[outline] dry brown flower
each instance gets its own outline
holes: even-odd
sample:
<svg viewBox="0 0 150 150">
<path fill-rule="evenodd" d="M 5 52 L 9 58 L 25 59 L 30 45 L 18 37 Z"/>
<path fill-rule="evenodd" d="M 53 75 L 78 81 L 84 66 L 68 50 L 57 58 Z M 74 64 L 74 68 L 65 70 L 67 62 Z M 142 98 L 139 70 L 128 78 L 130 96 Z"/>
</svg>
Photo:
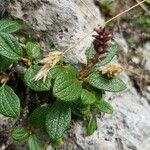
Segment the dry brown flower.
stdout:
<svg viewBox="0 0 150 150">
<path fill-rule="evenodd" d="M 45 58 L 40 61 L 41 64 L 43 64 L 43 66 L 39 71 L 35 77 L 34 80 L 37 81 L 43 79 L 44 83 L 45 82 L 50 69 L 54 67 L 60 60 L 62 56 L 62 52 L 58 51 L 53 51 L 55 52 L 50 52 L 48 56 L 48 57 Z"/>
<path fill-rule="evenodd" d="M 109 76 L 107 77 L 112 77 L 116 76 L 124 70 L 124 69 L 121 65 L 117 64 L 108 64 L 110 65 L 106 65 L 103 69 L 102 67 L 102 74 Z"/>
</svg>

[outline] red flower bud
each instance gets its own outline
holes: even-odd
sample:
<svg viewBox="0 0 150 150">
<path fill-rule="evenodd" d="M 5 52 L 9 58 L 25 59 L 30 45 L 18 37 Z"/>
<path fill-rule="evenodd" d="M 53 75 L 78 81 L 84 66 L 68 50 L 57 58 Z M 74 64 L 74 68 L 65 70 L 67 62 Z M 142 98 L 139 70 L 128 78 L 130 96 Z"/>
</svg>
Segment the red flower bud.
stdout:
<svg viewBox="0 0 150 150">
<path fill-rule="evenodd" d="M 98 61 L 100 60 L 98 59 L 102 58 L 99 56 L 107 52 L 107 50 L 109 46 L 109 41 L 111 40 L 112 36 L 109 30 L 108 30 L 104 27 L 100 27 L 98 28 L 94 28 L 94 31 L 96 31 L 97 35 L 93 35 L 94 39 L 95 38 L 93 42 L 94 47 L 96 52 L 95 56 L 95 60 Z"/>
</svg>

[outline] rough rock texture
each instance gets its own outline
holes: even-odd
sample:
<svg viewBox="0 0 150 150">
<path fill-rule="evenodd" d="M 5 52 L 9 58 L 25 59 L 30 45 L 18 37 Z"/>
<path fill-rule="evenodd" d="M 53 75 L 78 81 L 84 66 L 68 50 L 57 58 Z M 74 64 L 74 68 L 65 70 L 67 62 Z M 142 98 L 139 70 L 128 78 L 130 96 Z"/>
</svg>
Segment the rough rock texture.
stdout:
<svg viewBox="0 0 150 150">
<path fill-rule="evenodd" d="M 148 42 L 146 43 L 145 44 L 143 48 L 141 48 L 142 53 L 144 57 L 145 63 L 145 67 L 144 65 L 145 70 L 149 72 L 150 75 L 150 42 Z M 146 88 L 146 89 L 143 93 L 147 100 L 148 100 L 148 101 L 150 105 L 150 86 L 149 84 Z"/>
<path fill-rule="evenodd" d="M 127 54 L 129 49 L 126 41 L 123 36 L 118 33 L 115 33 L 114 35 L 114 39 L 115 41 L 119 46 L 122 51 L 126 54 Z"/>
<path fill-rule="evenodd" d="M 101 120 L 99 116 L 97 116 L 98 125 L 98 129 L 93 135 L 89 137 L 85 137 L 85 127 L 84 129 L 85 123 L 84 125 L 80 122 L 74 123 L 74 129 L 71 130 L 69 135 L 66 139 L 65 144 L 62 150 L 149 150 L 150 148 L 150 107 L 145 99 L 139 96 L 138 95 L 131 83 L 129 79 L 125 74 L 123 78 L 126 83 L 127 83 L 128 87 L 128 89 L 124 92 L 116 95 L 108 93 L 106 96 L 107 98 L 105 99 L 109 99 L 115 110 L 115 112 L 113 116 L 107 115 L 105 115 Z"/>
<path fill-rule="evenodd" d="M 10 135 L 11 129 L 15 123 L 16 121 L 16 120 L 11 118 L 5 117 L 1 115 L 0 116 L 0 150 L 5 150 L 6 149 L 6 145 L 9 145 L 11 143 L 8 137 L 9 133 Z"/>
<path fill-rule="evenodd" d="M 93 135 L 89 137 L 85 137 L 85 123 L 79 122 L 74 122 L 74 128 L 69 131 L 65 138 L 65 144 L 61 150 L 150 150 L 150 107 L 148 104 L 146 99 L 138 94 L 127 75 L 124 75 L 123 78 L 126 82 L 129 88 L 124 92 L 116 95 L 108 93 L 105 98 L 110 101 L 114 107 L 115 111 L 114 115 L 105 115 L 101 120 L 99 115 L 97 115 L 98 129 Z M 27 34 L 31 34 L 39 40 L 44 49 L 46 53 L 50 50 L 49 46 L 51 47 L 55 47 L 62 51 L 66 49 L 71 45 L 75 43 L 80 38 L 91 31 L 93 27 L 97 24 L 102 24 L 103 20 L 92 0 L 82 0 L 87 4 L 88 8 L 79 0 L 11 0 L 8 6 L 10 15 L 13 17 L 23 21 L 25 25 L 25 31 L 27 31 Z M 66 58 L 69 61 L 76 64 L 81 63 L 86 63 L 85 50 L 90 44 L 91 37 L 88 37 L 83 41 L 76 46 L 74 50 L 67 53 Z M 128 52 L 128 48 L 124 41 L 120 40 L 120 46 L 121 44 L 126 54 Z M 120 39 L 120 37 L 116 35 L 116 39 Z M 87 9 L 89 8 L 92 12 L 92 13 Z M 4 2 L 6 0 L 1 0 Z M 122 45 L 121 43 L 125 43 Z"/>
<path fill-rule="evenodd" d="M 145 65 L 145 69 L 150 71 L 150 42 L 147 42 L 144 46 L 143 51 L 144 49 L 143 55 L 144 53 L 144 57 L 146 61 Z"/>
<path fill-rule="evenodd" d="M 103 19 L 99 12 L 98 8 L 94 5 L 93 0 L 87 0 L 83 3 L 79 0 L 23 0 L 17 1 L 19 0 L 13 0 L 13 2 L 10 2 L 9 9 L 10 15 L 24 22 L 28 31 L 33 31 L 35 37 L 40 38 L 41 44 L 44 45 L 46 53 L 50 52 L 50 47 L 54 47 L 59 50 L 63 51 L 67 49 L 71 46 L 72 47 L 77 41 L 88 33 L 92 31 L 93 28 L 99 24 L 103 24 Z M 66 60 L 76 64 L 81 63 L 85 64 L 86 62 L 85 49 L 90 45 L 91 41 L 91 35 L 83 41 L 77 44 L 74 49 L 66 53 Z"/>
</svg>

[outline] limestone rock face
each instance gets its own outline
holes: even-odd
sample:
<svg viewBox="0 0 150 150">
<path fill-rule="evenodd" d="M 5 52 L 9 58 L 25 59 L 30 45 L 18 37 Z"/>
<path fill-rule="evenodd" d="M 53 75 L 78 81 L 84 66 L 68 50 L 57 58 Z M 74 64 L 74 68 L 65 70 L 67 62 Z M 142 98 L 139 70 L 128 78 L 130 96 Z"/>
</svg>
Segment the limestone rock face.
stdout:
<svg viewBox="0 0 150 150">
<path fill-rule="evenodd" d="M 66 60 L 72 63 L 77 63 L 75 64 L 81 63 L 86 64 L 86 59 L 85 52 L 86 48 L 90 46 L 91 42 L 91 36 L 88 37 L 80 43 L 76 44 L 80 38 L 84 37 L 84 36 L 92 31 L 94 27 L 98 25 L 103 23 L 103 19 L 98 9 L 94 4 L 93 0 L 83 0 L 83 2 L 79 0 L 23 0 L 17 1 L 19 0 L 13 0 L 13 2 L 10 2 L 9 9 L 11 16 L 23 21 L 25 25 L 27 30 L 36 37 L 40 39 L 41 45 L 44 45 L 43 49 L 47 54 L 51 50 L 50 47 L 54 47 L 59 50 L 63 51 L 69 49 L 67 48 L 74 47 L 65 54 Z"/>
<path fill-rule="evenodd" d="M 93 27 L 94 27 L 98 24 L 103 24 L 104 20 L 99 12 L 98 8 L 94 4 L 93 0 L 77 0 L 0 0 L 0 8 L 7 3 L 8 8 L 8 12 L 13 18 L 21 20 L 24 24 L 25 30 L 24 28 L 25 34 L 30 34 L 35 37 L 39 41 L 42 48 L 45 54 L 47 53 L 54 47 L 59 50 L 63 51 L 71 47 L 81 38 L 92 31 Z M 97 114 L 98 129 L 92 136 L 88 137 L 85 136 L 85 122 L 75 121 L 74 124 L 74 128 L 69 131 L 64 137 L 65 143 L 61 150 L 150 150 L 150 107 L 148 104 L 146 99 L 138 94 L 127 75 L 124 75 L 123 78 L 127 84 L 128 88 L 125 92 L 118 94 L 114 94 L 106 93 L 106 99 L 113 105 L 115 112 L 113 116 L 109 115 L 106 115 L 102 118 Z M 85 52 L 86 48 L 89 47 L 92 38 L 89 36 L 78 44 L 65 54 L 66 61 L 77 64 L 82 63 L 86 63 L 86 59 Z M 126 44 L 121 46 L 125 48 L 125 53 L 129 52 Z M 123 40 L 119 43 L 125 43 Z"/>
<path fill-rule="evenodd" d="M 69 135 L 65 140 L 65 144 L 62 150 L 149 150 L 150 148 L 150 107 L 148 104 L 146 99 L 139 96 L 138 95 L 131 83 L 129 79 L 125 74 L 123 78 L 126 83 L 127 83 L 128 87 L 128 88 L 125 92 L 118 94 L 112 94 L 108 93 L 106 94 L 106 98 L 113 106 L 115 111 L 113 115 L 114 116 L 109 115 L 105 115 L 101 120 L 99 115 L 98 117 L 97 115 L 98 129 L 92 136 L 88 137 L 85 136 L 85 124 L 80 122 L 78 122 L 74 123 L 74 129 L 71 130 Z"/>
<path fill-rule="evenodd" d="M 143 54 L 144 52 L 144 57 L 146 60 L 145 69 L 149 71 L 150 71 L 150 58 L 149 60 L 150 56 L 150 42 L 148 42 L 144 45 L 144 49 L 143 47 L 144 51 Z"/>
</svg>

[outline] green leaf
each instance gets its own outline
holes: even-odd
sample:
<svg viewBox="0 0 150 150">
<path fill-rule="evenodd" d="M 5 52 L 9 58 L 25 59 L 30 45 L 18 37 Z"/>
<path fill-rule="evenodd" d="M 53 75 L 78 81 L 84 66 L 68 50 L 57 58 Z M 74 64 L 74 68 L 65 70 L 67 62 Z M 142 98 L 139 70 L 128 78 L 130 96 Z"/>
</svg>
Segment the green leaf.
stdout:
<svg viewBox="0 0 150 150">
<path fill-rule="evenodd" d="M 47 131 L 49 136 L 52 141 L 56 141 L 61 138 L 63 134 L 67 128 L 71 120 L 71 109 L 63 104 L 57 102 L 55 103 L 54 103 L 52 107 L 48 110 L 48 113 L 46 117 L 46 131 Z"/>
<path fill-rule="evenodd" d="M 11 35 L 10 34 L 0 33 L 0 54 L 10 59 L 15 60 L 19 60 L 21 59 L 23 55 L 23 51 L 18 42 L 16 38 L 15 38 Z"/>
<path fill-rule="evenodd" d="M 94 45 L 92 43 L 91 46 L 88 48 L 86 52 L 87 58 L 89 60 L 93 59 L 94 56 L 96 52 L 95 53 Z"/>
<path fill-rule="evenodd" d="M 64 72 L 62 73 L 58 76 L 57 77 L 54 84 L 53 91 L 54 96 L 58 98 L 61 101 L 74 101 L 78 99 L 80 97 L 81 93 L 81 85 L 79 81 L 74 77 L 73 78 L 72 73 L 68 72 Z"/>
<path fill-rule="evenodd" d="M 117 78 L 108 78 L 102 75 L 98 72 L 94 72 L 87 77 L 87 82 L 88 80 L 89 84 L 98 89 L 101 89 L 107 91 L 114 92 L 118 92 L 122 91 L 126 89 L 126 85 L 125 84 L 121 79 Z"/>
<path fill-rule="evenodd" d="M 28 144 L 29 150 L 42 150 L 42 146 L 41 142 L 37 137 L 36 135 L 30 135 L 30 137 L 28 139 Z"/>
<path fill-rule="evenodd" d="M 55 66 L 54 67 L 50 69 L 50 74 L 52 78 L 53 79 L 54 79 L 60 74 L 64 71 L 64 68 L 60 66 L 57 65 Z"/>
<path fill-rule="evenodd" d="M 17 31 L 20 30 L 21 26 L 18 22 L 9 20 L 0 20 L 0 32 L 8 33 L 12 33 Z"/>
<path fill-rule="evenodd" d="M 0 72 L 6 71 L 9 67 L 14 61 L 9 59 L 5 57 L 0 55 Z"/>
<path fill-rule="evenodd" d="M 35 81 L 34 79 L 38 72 L 41 68 L 41 66 L 35 65 L 26 70 L 24 77 L 24 80 L 27 86 L 33 90 L 36 91 L 40 92 L 41 91 L 49 91 L 51 86 L 51 80 L 50 73 L 48 76 L 45 82 L 43 80 Z"/>
<path fill-rule="evenodd" d="M 96 99 L 101 99 L 103 94 L 106 93 L 104 91 L 96 88 L 90 85 L 89 84 L 86 88 L 92 93 L 95 95 Z"/>
<path fill-rule="evenodd" d="M 28 138 L 30 134 L 27 130 L 28 129 L 22 128 L 18 128 L 14 129 L 11 133 L 11 137 L 16 141 L 22 141 Z"/>
<path fill-rule="evenodd" d="M 100 101 L 96 101 L 95 104 L 96 107 L 98 111 L 110 114 L 114 113 L 113 112 L 113 107 L 107 102 L 103 100 L 98 100 Z"/>
<path fill-rule="evenodd" d="M 0 89 L 0 113 L 7 117 L 10 117 L 15 118 L 19 116 L 20 114 L 20 101 L 18 97 L 10 87 L 6 85 L 3 85 Z"/>
<path fill-rule="evenodd" d="M 96 100 L 96 99 L 95 95 L 87 90 L 83 89 L 81 95 L 81 99 L 80 103 L 83 105 L 89 105 L 93 104 Z"/>
<path fill-rule="evenodd" d="M 37 46 L 38 45 L 32 42 L 28 42 L 26 45 L 26 52 L 29 57 L 30 58 L 35 61 L 39 60 L 39 58 L 40 60 L 42 56 L 40 48 Z"/>
<path fill-rule="evenodd" d="M 85 116 L 90 114 L 91 112 L 91 106 L 89 105 L 83 105 L 85 106 L 80 106 L 79 109 L 81 114 L 85 115 Z"/>
<path fill-rule="evenodd" d="M 67 64 L 64 68 L 64 71 L 67 72 L 67 71 L 71 74 L 72 74 L 73 77 L 76 77 L 78 73 L 77 67 L 76 69 L 73 65 L 68 64 L 68 66 Z"/>
<path fill-rule="evenodd" d="M 97 125 L 96 116 L 92 115 L 91 115 L 88 123 L 87 130 L 87 135 L 89 136 L 93 134 L 96 130 L 97 129 Z"/>
<path fill-rule="evenodd" d="M 63 138 L 61 138 L 57 140 L 52 142 L 51 145 L 52 147 L 56 149 L 62 146 L 64 143 L 62 139 Z"/>
<path fill-rule="evenodd" d="M 101 62 L 100 62 L 96 64 L 96 68 L 98 68 L 102 66 L 104 66 L 109 63 L 111 62 L 111 61 L 117 53 L 117 45 L 116 44 L 112 44 L 107 53 L 106 54 L 105 60 L 104 58 Z"/>
<path fill-rule="evenodd" d="M 48 107 L 39 107 L 35 109 L 30 116 L 30 121 L 31 125 L 35 128 L 45 128 L 45 124 L 46 116 L 48 109 Z"/>
<path fill-rule="evenodd" d="M 77 75 L 77 70 L 74 66 L 70 65 L 62 66 L 57 65 L 55 66 L 54 67 L 50 69 L 50 73 L 53 79 L 54 79 L 60 74 L 64 72 L 69 72 L 71 76 L 72 73 L 72 76 L 76 77 Z"/>
<path fill-rule="evenodd" d="M 73 115 L 78 117 L 79 119 L 79 117 L 82 118 L 83 117 L 83 113 L 82 115 L 81 112 L 79 108 L 81 106 L 75 105 L 72 107 L 71 106 L 71 111 Z"/>
</svg>

